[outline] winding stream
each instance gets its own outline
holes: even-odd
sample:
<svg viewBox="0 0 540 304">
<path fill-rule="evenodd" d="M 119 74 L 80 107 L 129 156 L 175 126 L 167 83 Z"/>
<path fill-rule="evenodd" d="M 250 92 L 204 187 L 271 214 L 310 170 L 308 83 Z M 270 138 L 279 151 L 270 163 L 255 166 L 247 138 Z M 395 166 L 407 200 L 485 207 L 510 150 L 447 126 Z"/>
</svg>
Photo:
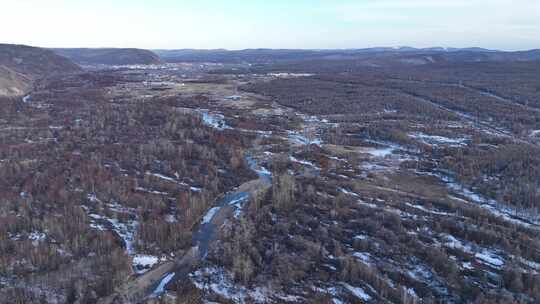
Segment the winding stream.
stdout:
<svg viewBox="0 0 540 304">
<path fill-rule="evenodd" d="M 151 297 L 157 297 L 164 292 L 166 285 L 172 281 L 180 279 L 188 274 L 189 266 L 192 266 L 198 262 L 206 259 L 210 244 L 215 238 L 218 231 L 218 226 L 216 223 L 220 213 L 227 211 L 224 209 L 235 209 L 240 210 L 243 203 L 249 199 L 249 193 L 241 190 L 236 190 L 228 193 L 218 200 L 214 207 L 208 210 L 198 228 L 193 234 L 192 240 L 194 245 L 185 256 L 192 254 L 195 258 L 186 261 L 193 265 L 186 265 L 182 262 L 177 262 L 174 271 L 166 273 L 158 282 L 153 285 Z M 246 155 L 246 160 L 249 166 L 258 176 L 261 181 L 263 186 L 267 186 L 271 185 L 272 175 L 267 169 L 259 165 L 256 159 Z"/>
</svg>

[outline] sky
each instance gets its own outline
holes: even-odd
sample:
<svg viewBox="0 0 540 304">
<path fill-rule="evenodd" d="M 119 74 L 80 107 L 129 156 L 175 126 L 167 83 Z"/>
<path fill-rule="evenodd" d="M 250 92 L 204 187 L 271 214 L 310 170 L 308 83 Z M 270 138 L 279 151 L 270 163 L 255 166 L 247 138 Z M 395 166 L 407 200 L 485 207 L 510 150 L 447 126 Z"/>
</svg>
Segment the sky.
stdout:
<svg viewBox="0 0 540 304">
<path fill-rule="evenodd" d="M 317 49 L 360 48 L 381 46 L 446 47 L 481 47 L 505 50 L 520 50 L 540 48 L 540 0 L 0 0 L 0 43 L 12 43 L 46 47 L 132 47 L 152 49 L 170 49 L 193 48 L 201 49 L 290 48 Z"/>
</svg>

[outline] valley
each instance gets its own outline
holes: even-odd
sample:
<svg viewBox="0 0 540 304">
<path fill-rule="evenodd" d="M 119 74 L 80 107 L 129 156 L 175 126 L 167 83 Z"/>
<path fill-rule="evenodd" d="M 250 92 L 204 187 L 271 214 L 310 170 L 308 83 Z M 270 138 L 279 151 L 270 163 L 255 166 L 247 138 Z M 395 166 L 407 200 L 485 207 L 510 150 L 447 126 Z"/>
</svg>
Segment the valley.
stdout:
<svg viewBox="0 0 540 304">
<path fill-rule="evenodd" d="M 329 59 L 314 53 L 304 60 L 284 52 L 272 55 L 235 54 L 232 59 L 219 52 L 204 62 L 192 62 L 210 54 L 199 54 L 190 60 L 127 65 L 92 64 L 77 72 L 53 74 L 37 79 L 18 96 L 1 97 L 0 119 L 0 192 L 0 303 L 535 303 L 540 297 L 540 191 L 540 150 L 537 134 L 540 129 L 538 78 L 539 62 L 442 62 L 409 65 L 415 54 Z M 253 64 L 236 59 L 241 55 L 253 60 Z"/>
</svg>

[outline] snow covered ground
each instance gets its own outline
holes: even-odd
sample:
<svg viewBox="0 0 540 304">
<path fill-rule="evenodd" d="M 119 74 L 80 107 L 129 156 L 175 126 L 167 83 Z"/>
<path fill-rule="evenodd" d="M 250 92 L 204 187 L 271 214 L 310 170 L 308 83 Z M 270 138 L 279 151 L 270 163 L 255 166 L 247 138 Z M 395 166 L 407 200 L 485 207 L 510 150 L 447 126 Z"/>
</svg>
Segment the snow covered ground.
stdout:
<svg viewBox="0 0 540 304">
<path fill-rule="evenodd" d="M 134 255 L 135 251 L 133 243 L 134 243 L 134 235 L 137 230 L 138 225 L 138 221 L 134 220 L 127 223 L 122 222 L 117 219 L 107 219 L 113 226 L 115 231 L 123 240 L 125 245 L 126 251 L 129 255 Z"/>
<path fill-rule="evenodd" d="M 453 216 L 453 214 L 445 212 L 441 212 L 428 209 L 423 206 L 419 205 L 414 205 L 410 203 L 406 203 L 404 204 L 412 208 L 423 211 L 424 212 L 436 215 L 447 216 Z"/>
<path fill-rule="evenodd" d="M 291 162 L 299 163 L 300 164 L 311 167 L 317 170 L 321 170 L 320 168 L 313 163 L 305 160 L 298 159 L 293 156 L 290 156 L 289 158 Z"/>
<path fill-rule="evenodd" d="M 290 78 L 309 77 L 314 75 L 315 74 L 303 73 L 270 73 L 269 76 L 272 76 L 278 78 L 283 78 L 287 79 Z"/>
<path fill-rule="evenodd" d="M 201 192 L 202 188 L 192 186 L 184 182 L 178 181 L 177 179 L 158 173 L 156 173 L 146 172 L 147 175 L 150 175 L 166 181 L 169 182 L 177 184 L 181 186 L 188 187 L 191 191 L 196 192 Z M 141 189 L 141 191 L 157 194 L 162 194 L 165 192 L 153 191 L 144 191 L 145 189 L 139 187 L 138 189 Z M 178 174 L 176 174 L 177 176 L 175 177 L 179 178 Z"/>
<path fill-rule="evenodd" d="M 343 193 L 347 195 L 348 195 L 352 196 L 357 197 L 361 196 L 356 193 L 340 187 L 339 186 L 338 190 Z"/>
<path fill-rule="evenodd" d="M 295 131 L 287 131 L 289 140 L 293 143 L 303 145 L 320 145 L 322 144 L 322 140 L 316 136 L 310 137 Z"/>
<path fill-rule="evenodd" d="M 150 175 L 152 175 L 161 179 L 174 183 L 178 183 L 175 179 L 158 173 L 152 173 L 148 172 L 145 174 Z"/>
<path fill-rule="evenodd" d="M 166 192 L 158 191 L 144 188 L 142 187 L 137 187 L 135 190 L 137 191 L 144 192 L 152 194 L 165 196 L 170 195 Z"/>
<path fill-rule="evenodd" d="M 393 148 L 366 148 L 365 151 L 367 153 L 374 157 L 376 157 L 383 158 L 393 154 L 393 153 L 395 149 Z"/>
<path fill-rule="evenodd" d="M 341 282 L 327 287 L 313 287 L 314 291 L 321 293 L 330 295 L 332 298 L 332 303 L 337 304 L 344 304 L 350 302 L 342 299 L 345 294 L 349 294 L 353 296 L 359 300 L 358 302 L 355 301 L 354 303 L 365 303 L 374 299 L 364 288 L 360 287 L 353 286 L 345 282 Z M 372 287 L 368 285 L 369 289 L 372 290 Z"/>
<path fill-rule="evenodd" d="M 457 249 L 469 254 L 474 255 L 478 262 L 479 262 L 496 269 L 501 269 L 505 264 L 505 259 L 498 250 L 487 248 L 478 247 L 477 245 L 472 245 L 468 242 L 459 239 L 451 235 L 446 234 L 442 236 L 444 246 L 449 247 L 447 248 Z"/>
<path fill-rule="evenodd" d="M 132 267 L 137 273 L 140 262 L 149 262 L 149 256 L 137 256 L 134 243 L 135 241 L 135 233 L 138 231 L 139 223 L 135 209 L 125 207 L 117 202 L 106 203 L 99 199 L 96 194 L 92 193 L 87 196 L 90 203 L 95 204 L 99 204 L 106 207 L 114 215 L 111 217 L 100 214 L 94 212 L 91 207 L 83 205 L 83 208 L 87 213 L 90 220 L 90 227 L 99 231 L 111 231 L 121 238 L 123 241 L 126 253 L 133 258 L 133 262 Z"/>
<path fill-rule="evenodd" d="M 442 136 L 429 135 L 419 132 L 409 134 L 409 137 L 420 140 L 422 142 L 428 145 L 437 147 L 438 146 L 442 146 L 457 147 L 466 145 L 466 144 L 469 139 L 465 138 L 450 138 Z"/>
<path fill-rule="evenodd" d="M 254 286 L 249 288 L 235 283 L 232 274 L 220 267 L 205 267 L 207 268 L 200 269 L 190 274 L 190 278 L 197 288 L 212 293 L 219 295 L 235 303 L 245 304 L 246 303 L 282 303 L 283 301 L 288 302 L 302 302 L 300 297 L 291 295 L 287 295 L 265 286 Z"/>
<path fill-rule="evenodd" d="M 364 263 L 369 265 L 372 264 L 373 260 L 372 255 L 366 252 L 354 252 L 352 255 Z"/>
<path fill-rule="evenodd" d="M 218 130 L 230 129 L 230 127 L 226 124 L 224 115 L 217 113 L 210 113 L 209 111 L 205 110 L 201 110 L 202 117 L 203 123 L 209 126 Z"/>
<path fill-rule="evenodd" d="M 533 130 L 531 131 L 529 136 L 532 137 L 539 137 L 540 135 L 540 130 Z"/>
<path fill-rule="evenodd" d="M 415 172 L 420 175 L 427 175 L 437 177 L 443 182 L 444 182 L 448 189 L 456 195 L 463 197 L 464 199 L 452 195 L 449 197 L 466 202 L 471 202 L 476 204 L 488 211 L 492 214 L 514 224 L 529 228 L 540 228 L 540 216 L 535 214 L 534 212 L 518 212 L 513 207 L 500 203 L 493 199 L 488 198 L 460 184 L 452 177 L 440 173 L 426 172 Z"/>
<path fill-rule="evenodd" d="M 495 252 L 485 249 L 475 254 L 475 257 L 482 262 L 487 264 L 500 270 L 505 263 L 503 258 L 498 255 Z"/>
<path fill-rule="evenodd" d="M 366 301 L 368 301 L 372 299 L 372 297 L 364 291 L 365 290 L 359 287 L 354 287 L 346 283 L 342 283 L 343 286 L 355 296 L 361 300 Z"/>
<path fill-rule="evenodd" d="M 137 274 L 143 274 L 149 270 L 159 262 L 161 260 L 157 257 L 151 255 L 137 254 L 133 256 L 133 260 L 132 264 L 134 269 Z"/>
</svg>

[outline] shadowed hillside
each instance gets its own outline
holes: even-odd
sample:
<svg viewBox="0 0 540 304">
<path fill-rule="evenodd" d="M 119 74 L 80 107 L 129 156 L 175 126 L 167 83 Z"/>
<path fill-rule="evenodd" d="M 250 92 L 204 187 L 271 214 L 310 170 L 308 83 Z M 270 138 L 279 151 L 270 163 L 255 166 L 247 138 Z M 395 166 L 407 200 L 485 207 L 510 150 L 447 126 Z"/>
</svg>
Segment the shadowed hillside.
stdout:
<svg viewBox="0 0 540 304">
<path fill-rule="evenodd" d="M 313 50 L 267 49 L 226 50 L 222 49 L 210 50 L 196 50 L 192 49 L 172 50 L 153 50 L 165 62 L 214 62 L 239 63 L 243 62 L 256 63 L 264 63 L 287 62 L 305 60 L 358 60 L 366 66 L 411 65 L 423 65 L 453 63 L 484 62 L 531 61 L 540 60 L 540 50 L 513 52 L 507 52 L 477 48 L 443 48 L 439 47 L 419 49 L 410 47 L 391 48 L 383 47 L 376 48 L 332 50 Z"/>
<path fill-rule="evenodd" d="M 158 64 L 161 62 L 158 56 L 150 51 L 141 49 L 127 48 L 113 48 L 94 49 L 82 48 L 67 49 L 53 49 L 53 51 L 72 60 L 77 63 L 83 65 L 93 65 L 97 64 L 112 65 L 122 65 L 145 64 Z"/>
<path fill-rule="evenodd" d="M 21 95 L 29 89 L 33 80 L 52 74 L 79 71 L 79 67 L 67 59 L 48 50 L 39 48 L 19 45 L 0 44 L 0 95 L 9 95 L 7 96 Z"/>
</svg>

